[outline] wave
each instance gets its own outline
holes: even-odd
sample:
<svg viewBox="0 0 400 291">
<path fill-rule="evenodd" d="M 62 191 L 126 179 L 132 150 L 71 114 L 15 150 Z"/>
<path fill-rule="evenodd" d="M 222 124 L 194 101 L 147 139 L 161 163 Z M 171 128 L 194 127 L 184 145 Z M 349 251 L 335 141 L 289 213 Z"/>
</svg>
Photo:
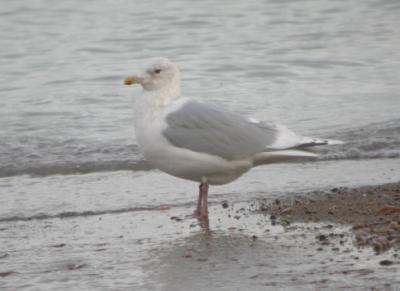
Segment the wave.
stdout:
<svg viewBox="0 0 400 291">
<path fill-rule="evenodd" d="M 38 220 L 42 220 L 58 218 L 62 219 L 64 218 L 85 217 L 102 215 L 107 214 L 117 214 L 129 212 L 146 211 L 155 211 L 160 210 L 160 207 L 127 207 L 129 208 L 124 208 L 109 210 L 102 210 L 84 211 L 78 212 L 74 211 L 70 211 L 53 214 L 40 213 L 29 216 L 18 216 L 0 217 L 0 223 L 7 222 L 25 221 Z"/>
<path fill-rule="evenodd" d="M 81 140 L 55 141 L 50 138 L 33 141 L 0 142 L 0 177 L 6 177 L 22 175 L 41 176 L 56 175 L 79 174 L 98 172 L 127 170 L 136 171 L 149 171 L 153 168 L 143 160 L 138 153 L 137 146 L 120 140 L 116 141 L 109 141 L 101 143 L 85 142 Z M 335 160 L 358 159 L 400 158 L 400 119 L 385 122 L 369 124 L 365 126 L 331 134 L 327 137 L 344 141 L 346 144 L 319 148 L 319 161 Z"/>
<path fill-rule="evenodd" d="M 319 160 L 334 160 L 357 159 L 367 159 L 390 158 L 400 158 L 400 119 L 396 119 L 388 122 L 380 123 L 374 123 L 366 125 L 366 126 L 348 130 L 337 134 L 332 137 L 333 138 L 341 140 L 345 142 L 345 144 L 327 148 L 322 148 Z"/>
<path fill-rule="evenodd" d="M 40 176 L 59 175 L 82 174 L 97 172 L 105 172 L 126 170 L 137 171 L 147 171 L 153 169 L 145 160 L 134 161 L 136 160 L 128 161 L 116 161 L 99 161 L 77 162 L 65 162 L 50 164 L 38 164 L 33 166 L 17 167 L 0 167 L 0 177 L 7 177 L 23 175 Z"/>
</svg>

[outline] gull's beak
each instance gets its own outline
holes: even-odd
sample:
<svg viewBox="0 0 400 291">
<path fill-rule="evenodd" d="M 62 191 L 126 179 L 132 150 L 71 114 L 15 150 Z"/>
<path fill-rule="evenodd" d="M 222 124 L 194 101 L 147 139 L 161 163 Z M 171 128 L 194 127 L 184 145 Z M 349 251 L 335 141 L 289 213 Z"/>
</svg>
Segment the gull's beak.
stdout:
<svg viewBox="0 0 400 291">
<path fill-rule="evenodd" d="M 130 85 L 137 84 L 141 82 L 141 78 L 137 76 L 131 76 L 127 77 L 124 81 L 124 85 Z"/>
</svg>

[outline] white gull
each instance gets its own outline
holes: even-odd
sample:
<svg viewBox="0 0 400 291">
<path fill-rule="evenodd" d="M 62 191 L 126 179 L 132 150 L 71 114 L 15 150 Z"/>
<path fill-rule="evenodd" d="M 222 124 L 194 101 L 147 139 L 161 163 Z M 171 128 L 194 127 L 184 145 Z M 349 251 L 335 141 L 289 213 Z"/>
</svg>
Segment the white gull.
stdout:
<svg viewBox="0 0 400 291">
<path fill-rule="evenodd" d="M 137 101 L 135 107 L 135 130 L 140 150 L 148 162 L 153 166 L 173 176 L 199 182 L 199 196 L 195 215 L 201 219 L 208 219 L 208 190 L 209 184 L 224 184 L 233 181 L 253 167 L 261 165 L 286 161 L 295 159 L 317 157 L 315 153 L 310 152 L 309 148 L 315 146 L 342 143 L 338 141 L 300 136 L 283 126 L 269 122 L 259 121 L 253 118 L 247 118 L 218 107 L 182 97 L 180 93 L 180 73 L 178 67 L 168 59 L 158 58 L 149 63 L 145 69 L 135 75 L 125 79 L 125 85 L 140 84 L 143 88 L 143 94 Z"/>
</svg>

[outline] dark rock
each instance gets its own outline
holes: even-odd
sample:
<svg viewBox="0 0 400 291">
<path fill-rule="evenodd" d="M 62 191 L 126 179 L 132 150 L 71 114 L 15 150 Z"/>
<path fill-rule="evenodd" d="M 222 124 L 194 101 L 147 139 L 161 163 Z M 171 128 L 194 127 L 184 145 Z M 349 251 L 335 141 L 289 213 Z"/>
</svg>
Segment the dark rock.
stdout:
<svg viewBox="0 0 400 291">
<path fill-rule="evenodd" d="M 208 261 L 208 259 L 206 258 L 199 258 L 197 259 L 196 260 L 196 261 L 203 262 Z"/>
<path fill-rule="evenodd" d="M 253 279 L 254 279 L 258 278 L 260 274 L 255 274 L 257 275 L 254 275 L 248 278 Z"/>
<path fill-rule="evenodd" d="M 226 209 L 227 207 L 228 209 L 229 205 L 227 201 L 225 201 L 222 203 L 222 207 Z"/>
<path fill-rule="evenodd" d="M 0 255 L 0 259 L 3 259 L 9 256 L 7 253 L 3 253 L 5 254 Z"/>
<path fill-rule="evenodd" d="M 62 243 L 58 244 L 52 245 L 52 247 L 59 248 L 66 246 L 66 244 L 65 243 Z"/>
<path fill-rule="evenodd" d="M 82 268 L 86 266 L 87 266 L 87 265 L 83 263 L 79 264 L 69 263 L 71 264 L 67 264 L 66 267 L 69 270 L 77 270 Z"/>
<path fill-rule="evenodd" d="M 17 273 L 13 271 L 7 271 L 5 272 L 0 272 L 0 277 L 6 277 Z"/>
<path fill-rule="evenodd" d="M 389 260 L 383 260 L 379 262 L 380 265 L 385 266 L 389 266 L 393 264 L 393 261 Z"/>
</svg>

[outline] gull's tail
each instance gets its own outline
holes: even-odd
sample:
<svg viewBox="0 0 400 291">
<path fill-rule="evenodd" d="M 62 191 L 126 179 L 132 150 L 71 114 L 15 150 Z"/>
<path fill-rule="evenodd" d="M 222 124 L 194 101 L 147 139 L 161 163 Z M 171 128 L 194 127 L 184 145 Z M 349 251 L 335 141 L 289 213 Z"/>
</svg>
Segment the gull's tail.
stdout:
<svg viewBox="0 0 400 291">
<path fill-rule="evenodd" d="M 329 139 L 314 138 L 308 137 L 298 136 L 291 132 L 292 131 L 286 130 L 286 136 L 281 137 L 281 139 L 273 146 L 268 147 L 264 152 L 259 153 L 255 155 L 253 160 L 255 165 L 259 165 L 271 163 L 277 163 L 290 161 L 298 159 L 309 158 L 316 158 L 319 154 L 313 153 L 311 148 L 316 146 L 335 145 L 340 145 L 345 143 L 339 140 Z"/>
</svg>

